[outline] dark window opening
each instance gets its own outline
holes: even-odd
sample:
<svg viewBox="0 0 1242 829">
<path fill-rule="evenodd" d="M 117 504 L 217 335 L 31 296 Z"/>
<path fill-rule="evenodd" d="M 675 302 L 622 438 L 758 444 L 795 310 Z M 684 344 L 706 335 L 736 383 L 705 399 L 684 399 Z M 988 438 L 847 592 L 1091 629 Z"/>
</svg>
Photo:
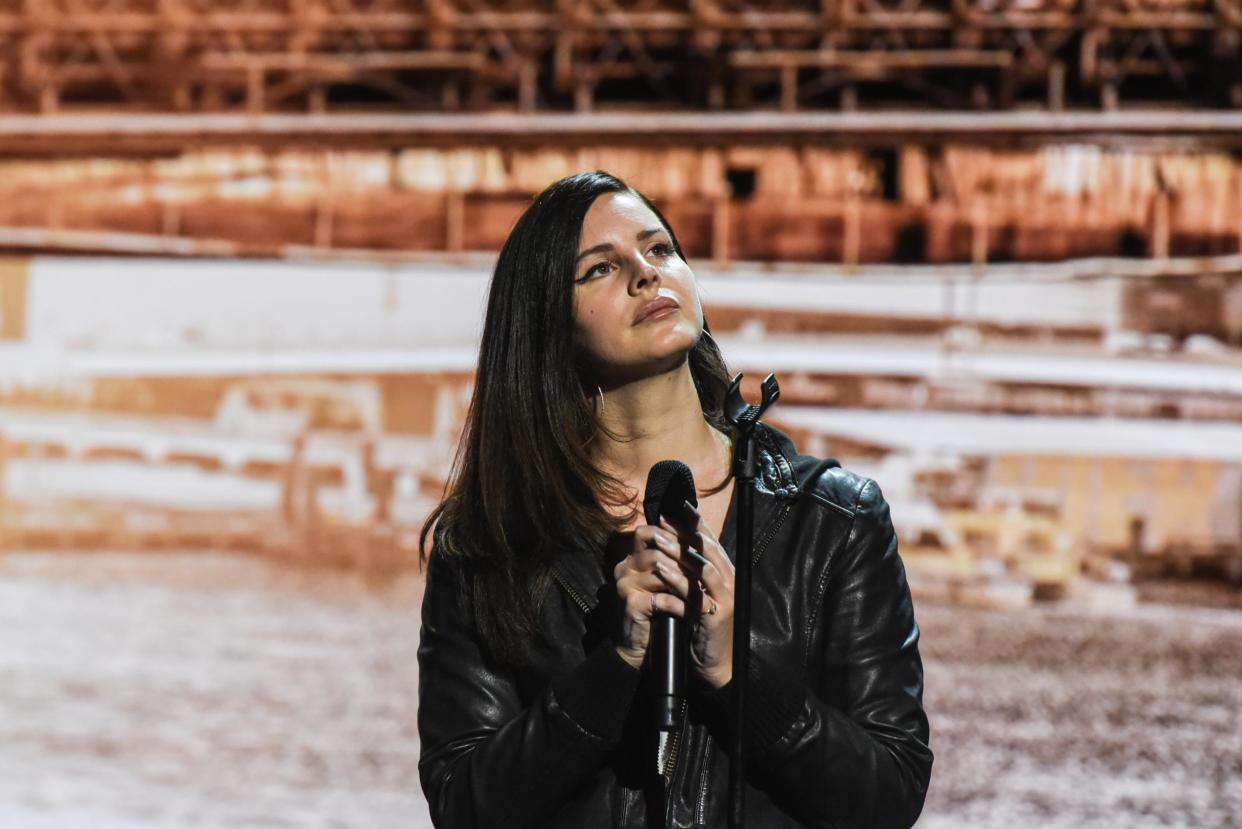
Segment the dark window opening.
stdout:
<svg viewBox="0 0 1242 829">
<path fill-rule="evenodd" d="M 752 168 L 735 168 L 731 167 L 726 169 L 726 177 L 733 199 L 744 199 L 750 197 L 755 192 L 756 184 L 756 170 Z"/>
<path fill-rule="evenodd" d="M 868 153 L 869 159 L 874 163 L 879 175 L 882 197 L 889 201 L 896 201 L 899 197 L 899 182 L 898 157 L 896 148 L 875 148 Z"/>
</svg>

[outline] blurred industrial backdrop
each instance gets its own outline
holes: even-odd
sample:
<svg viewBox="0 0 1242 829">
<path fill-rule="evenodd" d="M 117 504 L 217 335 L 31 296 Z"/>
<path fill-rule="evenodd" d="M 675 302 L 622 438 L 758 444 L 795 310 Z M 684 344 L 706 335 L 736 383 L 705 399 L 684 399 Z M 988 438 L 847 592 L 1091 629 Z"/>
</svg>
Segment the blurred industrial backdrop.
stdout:
<svg viewBox="0 0 1242 829">
<path fill-rule="evenodd" d="M 936 767 L 921 827 L 1237 826 L 1242 820 L 1242 147 L 1242 0 L 16 0 L 0 0 L 0 827 L 429 826 L 417 778 L 418 529 L 443 489 L 469 398 L 484 298 L 495 254 L 531 196 L 569 172 L 603 168 L 643 190 L 669 218 L 703 287 L 708 318 L 732 370 L 779 377 L 784 396 L 768 418 L 808 449 L 877 479 L 891 505 L 921 624 Z"/>
</svg>

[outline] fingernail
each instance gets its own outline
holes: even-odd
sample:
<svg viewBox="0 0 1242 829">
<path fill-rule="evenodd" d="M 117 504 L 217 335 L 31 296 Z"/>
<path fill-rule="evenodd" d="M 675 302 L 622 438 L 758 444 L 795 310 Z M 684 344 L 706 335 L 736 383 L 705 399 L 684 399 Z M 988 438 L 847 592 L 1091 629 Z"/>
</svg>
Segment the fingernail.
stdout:
<svg viewBox="0 0 1242 829">
<path fill-rule="evenodd" d="M 703 556 L 697 551 L 692 548 L 687 548 L 686 551 L 687 555 L 695 561 L 700 566 L 704 566 L 708 563 L 705 557 Z"/>
</svg>

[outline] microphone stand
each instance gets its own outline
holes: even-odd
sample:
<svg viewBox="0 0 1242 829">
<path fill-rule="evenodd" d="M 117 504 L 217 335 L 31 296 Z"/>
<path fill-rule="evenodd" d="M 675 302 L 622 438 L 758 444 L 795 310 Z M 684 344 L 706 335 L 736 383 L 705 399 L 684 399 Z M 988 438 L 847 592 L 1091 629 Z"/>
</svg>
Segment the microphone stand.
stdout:
<svg viewBox="0 0 1242 829">
<path fill-rule="evenodd" d="M 762 399 L 760 405 L 748 404 L 740 394 L 742 374 L 738 373 L 733 378 L 726 395 L 723 412 L 736 429 L 733 464 L 737 501 L 737 540 L 733 632 L 733 672 L 731 704 L 731 714 L 729 798 L 729 829 L 744 828 L 745 788 L 743 737 L 745 701 L 745 681 L 748 676 L 751 623 L 751 574 L 752 568 L 755 482 L 759 473 L 757 454 L 753 441 L 753 429 L 762 415 L 779 397 L 779 385 L 772 373 L 761 383 Z"/>
</svg>

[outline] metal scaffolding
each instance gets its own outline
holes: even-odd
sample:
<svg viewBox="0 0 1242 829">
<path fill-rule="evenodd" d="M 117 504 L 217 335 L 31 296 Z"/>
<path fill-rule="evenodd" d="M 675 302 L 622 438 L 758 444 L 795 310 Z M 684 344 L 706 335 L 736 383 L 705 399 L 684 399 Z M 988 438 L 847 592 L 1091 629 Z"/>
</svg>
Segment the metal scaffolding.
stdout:
<svg viewBox="0 0 1242 829">
<path fill-rule="evenodd" d="M 902 104 L 935 108 L 1003 109 L 1036 103 L 1054 110 L 1073 104 L 1111 109 L 1127 103 L 1173 100 L 1193 106 L 1242 106 L 1242 0 L 601 0 L 76 0 L 0 0 L 0 110 L 44 114 L 92 108 L 162 113 L 187 112 L 473 111 L 578 111 L 631 105 L 672 110 L 845 109 Z"/>
</svg>

